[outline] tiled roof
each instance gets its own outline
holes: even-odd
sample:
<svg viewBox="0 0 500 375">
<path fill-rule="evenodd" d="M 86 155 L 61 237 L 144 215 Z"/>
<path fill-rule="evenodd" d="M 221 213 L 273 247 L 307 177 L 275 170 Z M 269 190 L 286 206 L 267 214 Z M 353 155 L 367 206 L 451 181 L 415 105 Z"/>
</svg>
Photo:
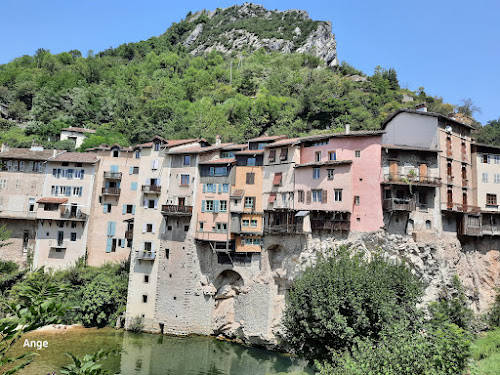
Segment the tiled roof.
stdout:
<svg viewBox="0 0 500 375">
<path fill-rule="evenodd" d="M 230 195 L 232 197 L 239 197 L 237 198 L 243 197 L 244 193 L 244 190 L 242 189 L 237 189 L 233 191 L 232 191 Z"/>
<path fill-rule="evenodd" d="M 324 166 L 336 165 L 347 164 L 351 164 L 353 160 L 333 160 L 331 161 L 312 162 L 310 163 L 297 164 L 296 163 L 295 168 L 309 167 L 314 167 L 319 166 L 317 167 Z"/>
<path fill-rule="evenodd" d="M 500 147 L 498 146 L 492 145 L 490 144 L 478 143 L 475 142 L 471 144 L 479 149 L 487 150 L 491 152 L 496 152 L 500 153 Z"/>
<path fill-rule="evenodd" d="M 220 145 L 216 146 L 214 145 L 212 146 L 205 147 L 199 146 L 188 147 L 184 148 L 171 150 L 167 151 L 168 154 L 193 154 L 207 152 L 221 149 L 224 146 Z"/>
<path fill-rule="evenodd" d="M 27 148 L 13 148 L 6 151 L 0 153 L 0 159 L 9 159 L 32 160 L 47 160 L 53 156 L 54 156 L 54 150 L 33 151 Z M 60 153 L 65 152 L 60 150 L 56 150 L 56 153 Z"/>
<path fill-rule="evenodd" d="M 236 159 L 234 158 L 224 158 L 220 159 L 217 159 L 200 162 L 199 164 L 230 164 L 236 162 Z"/>
<path fill-rule="evenodd" d="M 246 144 L 235 144 L 229 143 L 231 144 L 223 145 L 222 149 L 225 150 L 242 150 L 248 148 L 248 145 Z"/>
<path fill-rule="evenodd" d="M 99 159 L 94 155 L 90 153 L 67 152 L 64 152 L 51 159 L 48 161 L 63 162 L 67 162 L 88 163 L 96 163 Z"/>
<path fill-rule="evenodd" d="M 441 150 L 422 147 L 413 146 L 395 145 L 382 145 L 383 148 L 388 149 L 398 150 L 413 151 L 432 152 L 441 152 Z"/>
<path fill-rule="evenodd" d="M 356 137 L 373 136 L 385 134 L 385 130 L 364 130 L 362 131 L 355 131 L 336 133 L 324 134 L 308 136 L 299 138 L 297 143 L 307 142 L 324 139 L 330 138 L 343 137 Z"/>
<path fill-rule="evenodd" d="M 113 148 L 117 148 L 121 151 L 126 152 L 130 152 L 134 150 L 132 147 L 121 147 L 119 144 L 115 143 L 114 145 L 110 146 L 106 144 L 102 144 L 99 146 L 91 148 L 87 148 L 86 150 L 87 152 L 92 151 L 108 151 L 112 149 Z"/>
<path fill-rule="evenodd" d="M 460 126 L 464 126 L 470 129 L 476 129 L 476 127 L 464 123 L 438 113 L 430 112 L 425 112 L 414 110 L 404 109 L 400 109 L 389 116 L 384 122 L 381 127 L 382 129 L 386 129 L 385 128 L 390 121 L 398 115 L 403 112 L 408 113 L 426 116 L 436 117 L 437 118 L 446 120 L 456 124 Z"/>
<path fill-rule="evenodd" d="M 47 203 L 62 204 L 67 202 L 68 200 L 68 198 L 64 198 L 46 197 L 42 197 L 36 202 L 39 203 Z"/>
<path fill-rule="evenodd" d="M 193 139 L 189 139 L 171 140 L 167 140 L 167 147 L 172 147 L 193 142 L 196 142 L 200 140 L 196 138 Z"/>
<path fill-rule="evenodd" d="M 270 141 L 275 141 L 281 139 L 287 138 L 287 136 L 285 135 L 275 135 L 269 136 L 263 135 L 265 136 L 256 137 L 258 138 L 249 139 L 248 142 L 253 142 Z"/>
<path fill-rule="evenodd" d="M 290 139 L 286 139 L 280 140 L 276 142 L 271 143 L 265 146 L 265 148 L 274 148 L 291 145 L 296 143 L 301 139 L 299 138 L 288 138 Z"/>
<path fill-rule="evenodd" d="M 257 155 L 262 154 L 264 153 L 264 149 L 260 149 L 256 150 L 246 150 L 235 152 L 235 155 Z"/>
<path fill-rule="evenodd" d="M 96 130 L 84 128 L 74 127 L 68 127 L 70 128 L 65 128 L 61 129 L 61 131 L 65 131 L 76 132 L 84 134 L 85 133 L 89 133 L 93 134 L 96 133 Z"/>
</svg>

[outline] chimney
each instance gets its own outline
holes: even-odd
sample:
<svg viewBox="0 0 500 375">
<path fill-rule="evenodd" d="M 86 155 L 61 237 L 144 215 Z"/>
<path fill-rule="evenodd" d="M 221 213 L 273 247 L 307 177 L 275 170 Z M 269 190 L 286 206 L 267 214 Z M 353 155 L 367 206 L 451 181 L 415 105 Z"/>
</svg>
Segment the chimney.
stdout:
<svg viewBox="0 0 500 375">
<path fill-rule="evenodd" d="M 215 144 L 216 146 L 220 146 L 221 144 L 221 139 L 220 135 L 216 135 L 216 139 Z"/>
<path fill-rule="evenodd" d="M 427 112 L 427 107 L 425 103 L 421 104 L 416 106 L 416 111 L 421 112 Z"/>
<path fill-rule="evenodd" d="M 57 151 L 54 147 L 53 152 L 52 158 L 53 156 L 54 158 L 57 154 Z"/>
<path fill-rule="evenodd" d="M 10 148 L 8 144 L 6 143 L 2 143 L 1 147 L 1 151 L 0 152 L 6 152 L 10 150 Z"/>
<path fill-rule="evenodd" d="M 345 127 L 345 134 L 350 134 L 350 124 L 346 124 Z"/>
</svg>

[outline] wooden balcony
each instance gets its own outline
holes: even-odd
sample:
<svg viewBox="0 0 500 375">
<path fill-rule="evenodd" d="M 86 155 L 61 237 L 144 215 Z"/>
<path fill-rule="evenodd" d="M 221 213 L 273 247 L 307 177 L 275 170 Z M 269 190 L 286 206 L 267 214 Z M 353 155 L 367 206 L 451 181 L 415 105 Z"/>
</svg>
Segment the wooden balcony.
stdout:
<svg viewBox="0 0 500 375">
<path fill-rule="evenodd" d="M 193 207 L 192 206 L 180 205 L 162 205 L 161 208 L 161 213 L 166 216 L 191 216 L 192 214 Z"/>
<path fill-rule="evenodd" d="M 390 199 L 384 199 L 383 204 L 383 209 L 389 211 L 411 211 L 415 210 L 416 206 L 415 200 L 411 199 L 392 198 Z"/>
<path fill-rule="evenodd" d="M 500 225 L 498 224 L 483 224 L 481 227 L 481 233 L 484 235 L 500 236 Z"/>
<path fill-rule="evenodd" d="M 146 194 L 151 194 L 160 195 L 161 193 L 161 186 L 155 185 L 142 185 L 142 192 Z"/>
<path fill-rule="evenodd" d="M 299 224 L 295 223 L 293 224 L 269 225 L 266 225 L 264 232 L 266 234 L 273 234 L 300 233 L 304 233 L 302 228 L 302 224 Z"/>
<path fill-rule="evenodd" d="M 120 188 L 110 187 L 106 187 L 102 188 L 102 193 L 103 195 L 112 196 L 119 196 L 121 192 L 121 190 Z"/>
<path fill-rule="evenodd" d="M 104 171 L 104 177 L 105 179 L 114 180 L 121 180 L 122 178 L 122 172 L 118 172 Z"/>
<path fill-rule="evenodd" d="M 141 260 L 154 261 L 155 257 L 155 252 L 151 251 L 140 251 L 136 252 L 136 259 Z"/>
<path fill-rule="evenodd" d="M 69 210 L 71 209 L 67 209 L 63 211 L 62 211 L 60 216 L 62 220 L 63 219 L 77 221 L 85 221 L 88 219 L 88 215 L 80 211 L 76 211 L 76 212 Z"/>
<path fill-rule="evenodd" d="M 461 203 L 446 202 L 442 202 L 441 205 L 441 209 L 443 210 L 459 212 L 468 213 L 479 213 L 480 211 L 480 207 L 476 206 L 460 204 Z"/>
<path fill-rule="evenodd" d="M 416 176 L 400 174 L 385 174 L 384 177 L 384 184 L 406 185 L 410 184 L 420 186 L 440 186 L 442 180 L 438 177 L 422 176 Z"/>
<path fill-rule="evenodd" d="M 349 231 L 350 229 L 350 221 L 331 221 L 315 220 L 311 220 L 311 226 L 312 230 L 329 230 L 333 232 L 334 231 Z"/>
</svg>

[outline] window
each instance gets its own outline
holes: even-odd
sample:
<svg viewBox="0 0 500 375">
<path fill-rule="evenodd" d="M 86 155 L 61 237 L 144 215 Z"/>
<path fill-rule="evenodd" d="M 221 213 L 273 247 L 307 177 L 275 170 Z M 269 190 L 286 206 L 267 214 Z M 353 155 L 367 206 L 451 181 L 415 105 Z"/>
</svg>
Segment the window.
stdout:
<svg viewBox="0 0 500 375">
<path fill-rule="evenodd" d="M 432 225 L 430 220 L 426 220 L 425 226 L 426 224 L 426 229 L 429 230 L 432 228 Z"/>
<path fill-rule="evenodd" d="M 227 201 L 225 200 L 221 200 L 220 203 L 220 212 L 227 212 Z"/>
<path fill-rule="evenodd" d="M 255 198 L 253 197 L 245 197 L 245 199 L 244 208 L 249 209 L 253 209 L 254 207 Z"/>
<path fill-rule="evenodd" d="M 313 168 L 313 179 L 319 179 L 320 177 L 320 168 Z"/>
<path fill-rule="evenodd" d="M 282 148 L 280 152 L 280 160 L 282 161 L 286 161 L 288 156 L 288 149 L 286 148 Z"/>
<path fill-rule="evenodd" d="M 113 154 L 111 155 L 115 158 L 119 157 L 119 151 L 115 149 L 114 151 L 113 149 Z"/>
<path fill-rule="evenodd" d="M 19 171 L 24 171 L 24 161 L 19 161 Z"/>
<path fill-rule="evenodd" d="M 132 172 L 132 174 L 139 174 L 139 167 L 133 167 Z"/>
<path fill-rule="evenodd" d="M 154 145 L 154 151 L 160 151 L 160 144 L 159 142 L 155 142 Z"/>
<path fill-rule="evenodd" d="M 62 166 L 69 166 L 69 162 L 62 162 Z"/>
<path fill-rule="evenodd" d="M 255 173 L 246 173 L 246 184 L 254 184 L 255 178 Z"/>
<path fill-rule="evenodd" d="M 248 158 L 247 161 L 247 166 L 255 166 L 256 164 L 256 158 Z"/>
<path fill-rule="evenodd" d="M 110 204 L 104 204 L 103 207 L 103 212 L 106 213 L 111 213 L 112 205 Z"/>
<path fill-rule="evenodd" d="M 361 151 L 359 150 L 355 150 L 355 156 L 356 158 L 360 158 Z"/>
<path fill-rule="evenodd" d="M 242 227 L 249 227 L 250 223 L 251 222 L 247 219 L 243 219 L 242 222 Z"/>
<path fill-rule="evenodd" d="M 483 158 L 482 162 L 484 163 L 488 163 L 490 162 L 490 158 L 488 154 L 483 154 Z"/>
<path fill-rule="evenodd" d="M 129 214 L 133 214 L 134 212 L 134 205 L 126 205 L 126 213 Z"/>
<path fill-rule="evenodd" d="M 59 186 L 55 185 L 56 186 L 52 185 L 51 188 L 51 195 L 53 195 L 57 196 L 59 192 Z"/>
<path fill-rule="evenodd" d="M 212 176 L 227 176 L 227 167 L 210 167 L 210 170 L 209 175 Z"/>
<path fill-rule="evenodd" d="M 315 202 L 322 202 L 323 197 L 322 193 L 324 192 L 321 190 L 312 190 L 312 201 Z"/>
<path fill-rule="evenodd" d="M 334 179 L 334 169 L 328 169 L 327 171 L 328 175 L 328 179 L 330 180 Z"/>
<path fill-rule="evenodd" d="M 84 164 L 80 162 L 76 162 L 78 163 L 75 163 L 75 167 L 82 167 L 83 165 Z"/>
<path fill-rule="evenodd" d="M 52 172 L 52 176 L 56 178 L 60 178 L 61 174 L 61 169 L 53 169 Z"/>
<path fill-rule="evenodd" d="M 355 196 L 354 202 L 355 200 L 355 205 L 359 205 L 360 203 L 360 196 Z"/>
<path fill-rule="evenodd" d="M 27 210 L 31 212 L 35 211 L 35 199 L 33 198 L 29 198 L 29 210 Z"/>
<path fill-rule="evenodd" d="M 269 160 L 270 162 L 274 162 L 276 158 L 276 150 L 274 149 L 272 150 L 270 150 L 269 156 Z"/>
<path fill-rule="evenodd" d="M 334 201 L 339 202 L 343 201 L 342 200 L 342 189 L 335 189 L 334 192 Z"/>
<path fill-rule="evenodd" d="M 203 192 L 212 193 L 216 193 L 216 186 L 218 185 L 211 183 L 207 184 L 205 184 L 204 187 Z"/>
<path fill-rule="evenodd" d="M 140 153 L 141 155 L 140 151 L 136 151 L 135 154 L 135 158 L 138 159 L 140 158 Z"/>
<path fill-rule="evenodd" d="M 228 193 L 229 191 L 229 184 L 222 184 L 222 192 L 224 193 Z"/>
<path fill-rule="evenodd" d="M 304 201 L 304 192 L 303 190 L 299 190 L 298 193 L 298 202 L 303 203 Z"/>
<path fill-rule="evenodd" d="M 486 194 L 486 204 L 489 205 L 497 205 L 497 195 L 495 194 Z"/>
<path fill-rule="evenodd" d="M 500 164 L 500 155 L 494 155 L 495 164 Z"/>
<path fill-rule="evenodd" d="M 5 189 L 7 185 L 7 180 L 5 179 L 0 179 L 0 189 Z"/>
<path fill-rule="evenodd" d="M 221 158 L 233 158 L 235 156 L 234 152 L 230 151 L 223 151 L 221 154 Z"/>
<path fill-rule="evenodd" d="M 153 161 L 152 159 L 152 164 L 151 169 L 153 170 L 157 170 L 159 166 L 159 162 L 158 159 L 154 159 Z"/>
<path fill-rule="evenodd" d="M 150 242 L 145 242 L 144 245 L 144 251 L 151 251 L 152 249 L 152 243 Z"/>
<path fill-rule="evenodd" d="M 142 299 L 143 303 L 147 303 L 148 297 L 147 295 L 142 295 Z"/>
<path fill-rule="evenodd" d="M 336 151 L 330 151 L 329 154 L 329 160 L 331 161 L 336 160 Z"/>
<path fill-rule="evenodd" d="M 44 206 L 44 211 L 57 211 L 59 207 L 59 204 L 49 203 L 45 203 Z"/>
<path fill-rule="evenodd" d="M 252 219 L 250 222 L 250 226 L 255 228 L 256 226 L 257 228 L 257 221 L 256 219 Z"/>
<path fill-rule="evenodd" d="M 320 162 L 321 160 L 321 151 L 317 151 L 316 153 L 315 151 L 315 160 L 316 162 Z"/>
<path fill-rule="evenodd" d="M 148 200 L 147 205 L 148 208 L 156 208 L 156 201 L 154 200 Z"/>
<path fill-rule="evenodd" d="M 207 200 L 205 203 L 205 211 L 210 212 L 212 212 L 214 207 L 214 201 L 212 200 Z"/>
<path fill-rule="evenodd" d="M 70 240 L 74 242 L 75 240 L 76 242 L 76 238 L 77 234 L 74 232 L 71 232 L 70 235 Z"/>
<path fill-rule="evenodd" d="M 488 183 L 488 173 L 484 173 L 483 171 L 482 176 L 482 182 L 484 183 Z"/>
<path fill-rule="evenodd" d="M 500 174 L 494 174 L 494 183 L 500 183 Z"/>
<path fill-rule="evenodd" d="M 227 231 L 227 224 L 225 223 L 216 223 L 215 231 L 218 233 L 226 233 Z"/>
<path fill-rule="evenodd" d="M 282 173 L 280 172 L 274 174 L 273 182 L 273 186 L 280 186 L 281 184 L 282 177 Z"/>
<path fill-rule="evenodd" d="M 181 185 L 184 186 L 188 186 L 189 184 L 190 179 L 190 175 L 186 174 L 181 174 Z"/>
<path fill-rule="evenodd" d="M 146 225 L 146 232 L 148 233 L 152 233 L 153 231 L 153 224 L 149 223 L 147 224 Z"/>
<path fill-rule="evenodd" d="M 149 283 L 149 275 L 144 275 L 144 283 Z"/>
<path fill-rule="evenodd" d="M 199 222 L 199 231 L 203 231 L 204 226 L 204 222 Z"/>
<path fill-rule="evenodd" d="M 82 189 L 84 188 L 80 187 L 73 187 L 73 195 L 76 196 L 82 196 Z"/>
<path fill-rule="evenodd" d="M 187 166 L 190 165 L 190 155 L 184 155 L 183 158 L 183 165 Z"/>
</svg>

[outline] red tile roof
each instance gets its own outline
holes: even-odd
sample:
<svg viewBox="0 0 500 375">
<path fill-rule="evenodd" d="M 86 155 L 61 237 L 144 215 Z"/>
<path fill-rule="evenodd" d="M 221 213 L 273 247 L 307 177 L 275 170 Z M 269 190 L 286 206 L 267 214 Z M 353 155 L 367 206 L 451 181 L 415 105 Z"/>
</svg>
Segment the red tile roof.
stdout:
<svg viewBox="0 0 500 375">
<path fill-rule="evenodd" d="M 70 128 L 65 128 L 61 129 L 61 131 L 65 131 L 76 132 L 84 134 L 85 133 L 89 133 L 93 134 L 96 133 L 96 130 L 84 128 L 76 127 L 68 127 Z"/>
<path fill-rule="evenodd" d="M 310 163 L 297 164 L 296 163 L 295 168 L 309 167 L 316 167 L 333 165 L 350 164 L 352 163 L 352 160 L 333 160 L 331 161 L 312 162 Z"/>
<path fill-rule="evenodd" d="M 64 198 L 46 197 L 42 197 L 36 202 L 39 203 L 47 203 L 62 204 L 67 202 L 68 200 L 68 198 Z"/>
<path fill-rule="evenodd" d="M 54 150 L 49 150 L 33 151 L 27 148 L 13 148 L 6 151 L 0 152 L 0 159 L 9 159 L 32 160 L 47 160 L 54 156 Z M 56 154 L 64 152 L 60 150 L 56 150 Z"/>
<path fill-rule="evenodd" d="M 384 129 L 391 120 L 395 117 L 401 113 L 405 112 L 406 113 L 410 113 L 425 116 L 429 116 L 434 117 L 452 122 L 460 126 L 464 126 L 470 129 L 476 129 L 476 127 L 456 120 L 456 119 L 451 118 L 438 113 L 430 112 L 424 112 L 415 110 L 405 109 L 400 109 L 389 116 L 382 124 L 381 128 Z"/>
<path fill-rule="evenodd" d="M 232 197 L 236 197 L 240 198 L 243 197 L 244 193 L 244 190 L 242 189 L 237 189 L 233 191 L 232 191 L 230 195 Z"/>
<path fill-rule="evenodd" d="M 228 144 L 222 144 L 217 146 L 215 145 L 205 147 L 199 146 L 195 146 L 183 148 L 176 149 L 167 151 L 168 154 L 193 154 L 207 152 L 213 151 L 217 150 L 222 149 L 223 145 L 230 145 Z"/>
<path fill-rule="evenodd" d="M 62 162 L 66 162 L 87 163 L 94 163 L 98 162 L 99 159 L 94 155 L 90 153 L 67 152 L 64 152 L 51 159 L 48 161 Z"/>
<path fill-rule="evenodd" d="M 288 138 L 290 139 L 285 139 L 274 142 L 269 144 L 264 147 L 266 148 L 273 148 L 291 145 L 295 144 L 296 142 L 300 140 L 300 138 Z"/>
<path fill-rule="evenodd" d="M 235 155 L 256 155 L 263 154 L 264 152 L 263 148 L 258 150 L 246 150 L 235 152 Z"/>
<path fill-rule="evenodd" d="M 442 150 L 423 147 L 414 146 L 394 145 L 382 145 L 382 148 L 389 149 L 399 150 L 410 151 L 414 151 L 433 152 L 442 152 L 440 151 Z"/>
<path fill-rule="evenodd" d="M 236 159 L 234 158 L 223 158 L 221 159 L 217 159 L 206 161 L 201 162 L 198 164 L 230 164 L 236 162 Z"/>
<path fill-rule="evenodd" d="M 242 150 L 248 148 L 248 144 L 231 144 L 231 143 L 222 147 L 223 150 Z"/>
<path fill-rule="evenodd" d="M 362 131 L 355 131 L 336 133 L 322 134 L 303 137 L 299 138 L 296 143 L 308 142 L 318 140 L 339 137 L 354 137 L 375 136 L 385 134 L 385 130 L 364 130 Z"/>
<path fill-rule="evenodd" d="M 264 135 L 265 136 L 256 137 L 258 138 L 249 139 L 248 142 L 253 142 L 270 141 L 275 141 L 281 139 L 287 138 L 287 136 L 285 135 L 274 135 L 270 136 Z"/>
</svg>

